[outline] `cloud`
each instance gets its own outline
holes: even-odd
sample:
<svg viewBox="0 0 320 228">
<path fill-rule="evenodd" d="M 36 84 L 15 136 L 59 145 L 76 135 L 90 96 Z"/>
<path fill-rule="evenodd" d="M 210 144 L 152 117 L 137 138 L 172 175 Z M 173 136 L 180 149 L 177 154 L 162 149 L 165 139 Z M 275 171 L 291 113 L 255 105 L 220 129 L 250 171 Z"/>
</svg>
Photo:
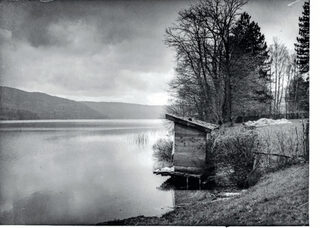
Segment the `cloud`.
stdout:
<svg viewBox="0 0 320 228">
<path fill-rule="evenodd" d="M 147 2 L 143 4 L 133 4 L 126 1 L 121 2 L 113 1 L 84 1 L 80 4 L 70 1 L 65 2 L 58 1 L 47 4 L 37 2 L 21 3 L 3 2 L 1 13 L 8 19 L 1 22 L 1 27 L 6 29 L 0 30 L 1 43 L 1 84 L 31 91 L 39 91 L 71 98 L 88 100 L 125 101 L 154 104 L 162 104 L 166 103 L 167 84 L 173 76 L 174 60 L 174 53 L 163 44 L 164 28 L 174 20 L 176 9 L 170 9 L 170 5 L 157 3 L 157 7 Z M 172 12 L 169 17 L 165 17 L 165 12 Z M 174 6 L 179 7 L 180 2 Z"/>
<path fill-rule="evenodd" d="M 67 96 L 74 96 L 79 95 L 83 97 L 87 96 L 91 100 L 95 97 L 111 97 L 121 99 L 122 96 L 136 95 L 141 93 L 140 98 L 145 98 L 146 94 L 151 96 L 162 91 L 166 91 L 167 84 L 173 74 L 171 65 L 166 69 L 162 69 L 157 66 L 151 67 L 153 60 L 145 59 L 139 57 L 128 62 L 122 62 L 128 57 L 122 57 L 121 53 L 117 52 L 122 48 L 115 46 L 106 46 L 94 52 L 92 50 L 100 47 L 93 42 L 92 46 L 97 46 L 86 49 L 80 48 L 83 44 L 94 38 L 83 38 L 76 40 L 69 45 L 67 49 L 55 46 L 50 48 L 36 48 L 24 42 L 18 43 L 2 48 L 2 54 L 6 59 L 5 63 L 10 67 L 4 67 L 2 79 L 11 86 L 34 91 L 40 91 Z M 140 64 L 148 64 L 147 68 L 140 67 Z M 144 103 L 147 99 L 143 99 L 135 102 Z"/>
<path fill-rule="evenodd" d="M 288 7 L 288 0 L 254 0 L 249 2 L 244 8 L 252 17 L 252 19 L 258 23 L 261 28 L 262 33 L 265 34 L 266 40 L 268 45 L 271 45 L 275 36 L 288 47 L 292 51 L 294 51 L 294 43 L 296 42 L 296 38 L 298 34 L 298 18 L 302 11 L 302 6 L 303 2 L 296 2 L 290 7 Z"/>
<path fill-rule="evenodd" d="M 132 102 L 154 104 L 165 104 L 167 97 L 168 83 L 174 75 L 175 59 L 175 52 L 164 45 L 164 30 L 176 20 L 178 10 L 187 7 L 189 1 L 177 0 L 142 0 L 128 1 L 124 0 L 110 1 L 68 1 L 56 0 L 48 3 L 37 1 L 0 1 L 0 84 L 30 91 L 40 91 L 54 95 L 77 99 Z M 267 40 L 272 40 L 273 36 L 277 36 L 286 43 L 290 45 L 294 42 L 295 38 L 298 17 L 297 13 L 301 11 L 300 3 L 287 8 L 287 1 L 256 1 L 249 2 L 246 8 L 253 17 L 259 24 L 266 35 Z M 265 14 L 273 16 L 264 17 Z"/>
</svg>

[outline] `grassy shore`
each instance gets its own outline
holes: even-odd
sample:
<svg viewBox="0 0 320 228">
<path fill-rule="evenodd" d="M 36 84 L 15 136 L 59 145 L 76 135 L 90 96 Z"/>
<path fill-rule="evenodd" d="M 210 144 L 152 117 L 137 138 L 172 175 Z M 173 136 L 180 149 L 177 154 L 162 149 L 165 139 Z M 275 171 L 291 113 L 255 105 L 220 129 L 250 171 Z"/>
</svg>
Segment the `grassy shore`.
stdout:
<svg viewBox="0 0 320 228">
<path fill-rule="evenodd" d="M 308 208 L 309 208 L 308 199 L 308 187 L 309 171 L 308 164 L 298 165 L 269 174 L 263 177 L 257 184 L 241 194 L 232 198 L 218 200 L 207 198 L 186 206 L 177 208 L 173 211 L 166 214 L 161 217 L 146 217 L 142 216 L 121 220 L 112 221 L 99 224 L 100 225 L 224 225 L 308 225 L 309 221 Z"/>
</svg>

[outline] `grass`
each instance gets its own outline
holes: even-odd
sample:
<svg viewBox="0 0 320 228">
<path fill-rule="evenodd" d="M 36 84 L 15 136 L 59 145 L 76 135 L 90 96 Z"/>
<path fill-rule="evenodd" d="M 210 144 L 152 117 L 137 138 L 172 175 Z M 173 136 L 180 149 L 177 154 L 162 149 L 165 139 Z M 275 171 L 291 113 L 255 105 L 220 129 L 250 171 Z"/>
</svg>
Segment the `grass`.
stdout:
<svg viewBox="0 0 320 228">
<path fill-rule="evenodd" d="M 127 219 L 101 223 L 101 225 L 195 225 L 218 225 L 222 226 L 231 225 L 308 225 L 309 221 L 308 210 L 308 184 L 309 174 L 308 163 L 301 165 L 296 165 L 289 168 L 265 175 L 256 185 L 250 188 L 239 196 L 226 199 L 222 201 L 206 198 L 195 202 L 191 205 L 177 208 L 172 212 L 167 213 L 161 217 L 147 217 L 141 216 Z"/>
<path fill-rule="evenodd" d="M 301 121 L 295 120 L 292 124 L 288 124 L 274 125 L 258 128 L 257 129 L 260 137 L 260 141 L 263 142 L 263 145 L 267 153 L 274 153 L 281 154 L 293 157 L 298 156 L 303 156 L 303 126 Z"/>
<path fill-rule="evenodd" d="M 163 139 L 159 139 L 153 146 L 153 156 L 155 159 L 156 164 L 157 162 L 157 168 L 169 167 L 173 166 L 173 160 L 172 153 L 173 145 L 173 141 L 168 138 L 161 138 Z"/>
<path fill-rule="evenodd" d="M 308 153 L 306 150 L 306 144 L 308 140 L 305 130 L 306 124 L 306 120 L 293 120 L 291 124 L 287 124 L 275 125 L 258 128 L 257 127 L 257 131 L 259 136 L 260 148 L 260 152 L 267 154 L 273 154 L 284 155 L 280 157 L 278 156 L 261 156 L 261 160 L 262 164 L 267 170 L 271 171 L 279 169 L 279 168 L 288 167 L 295 164 L 304 162 L 308 160 Z"/>
</svg>

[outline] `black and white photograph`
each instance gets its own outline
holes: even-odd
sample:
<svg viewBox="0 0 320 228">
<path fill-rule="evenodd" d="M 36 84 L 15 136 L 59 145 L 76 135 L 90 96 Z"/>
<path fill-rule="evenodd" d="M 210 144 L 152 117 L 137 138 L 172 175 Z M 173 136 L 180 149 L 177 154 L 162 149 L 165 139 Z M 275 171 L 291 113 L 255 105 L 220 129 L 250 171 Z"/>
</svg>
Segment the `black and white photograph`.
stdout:
<svg viewBox="0 0 320 228">
<path fill-rule="evenodd" d="M 310 209 L 309 199 L 310 173 L 309 163 L 316 151 L 310 149 L 310 128 L 314 130 L 311 108 L 309 83 L 314 74 L 310 67 L 310 16 L 319 13 L 310 6 L 310 0 L 0 0 L 0 225 L 17 225 L 188 226 L 310 226 Z"/>
</svg>

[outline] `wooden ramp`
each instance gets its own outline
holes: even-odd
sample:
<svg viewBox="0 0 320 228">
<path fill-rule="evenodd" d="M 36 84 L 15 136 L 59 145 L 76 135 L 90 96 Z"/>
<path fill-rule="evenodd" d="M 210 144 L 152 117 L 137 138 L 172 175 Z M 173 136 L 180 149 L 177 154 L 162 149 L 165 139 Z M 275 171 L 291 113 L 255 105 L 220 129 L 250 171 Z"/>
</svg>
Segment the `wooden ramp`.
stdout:
<svg viewBox="0 0 320 228">
<path fill-rule="evenodd" d="M 178 177 L 182 177 L 186 178 L 186 187 L 188 190 L 189 186 L 189 179 L 190 177 L 198 179 L 199 189 L 201 189 L 202 181 L 202 174 L 196 174 L 183 172 L 175 171 L 172 169 L 158 169 L 152 172 L 155 173 L 153 174 L 164 176 Z"/>
<path fill-rule="evenodd" d="M 195 174 L 182 172 L 174 171 L 166 171 L 160 170 L 156 170 L 152 172 L 155 173 L 153 174 L 164 176 L 175 176 L 190 177 L 201 178 L 202 174 Z"/>
</svg>

